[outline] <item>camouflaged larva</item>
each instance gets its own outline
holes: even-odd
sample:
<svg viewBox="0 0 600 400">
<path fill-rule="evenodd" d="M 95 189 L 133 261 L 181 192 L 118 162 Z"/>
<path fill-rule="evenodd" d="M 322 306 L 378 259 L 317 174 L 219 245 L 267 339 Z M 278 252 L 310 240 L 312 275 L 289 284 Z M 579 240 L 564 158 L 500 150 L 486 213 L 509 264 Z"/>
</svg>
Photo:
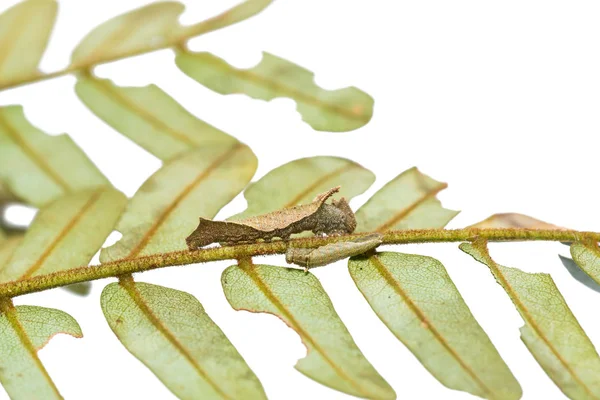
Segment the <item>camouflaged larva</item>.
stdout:
<svg viewBox="0 0 600 400">
<path fill-rule="evenodd" d="M 383 235 L 379 233 L 373 233 L 355 239 L 351 241 L 332 243 L 314 249 L 304 248 L 288 248 L 286 255 L 286 259 L 287 263 L 291 263 L 305 267 L 305 271 L 311 268 L 325 265 L 350 257 L 362 254 L 380 245 L 383 241 Z"/>
<path fill-rule="evenodd" d="M 198 227 L 185 239 L 190 250 L 199 248 L 215 242 L 228 244 L 251 243 L 261 240 L 268 241 L 274 238 L 289 239 L 290 235 L 307 231 L 311 231 L 315 234 L 345 234 L 352 233 L 356 227 L 356 220 L 354 214 L 345 199 L 333 200 L 331 205 L 324 202 L 335 193 L 339 191 L 340 187 L 335 187 L 324 193 L 318 195 L 311 203 L 282 209 L 269 213 L 237 221 L 216 221 L 200 218 Z"/>
</svg>

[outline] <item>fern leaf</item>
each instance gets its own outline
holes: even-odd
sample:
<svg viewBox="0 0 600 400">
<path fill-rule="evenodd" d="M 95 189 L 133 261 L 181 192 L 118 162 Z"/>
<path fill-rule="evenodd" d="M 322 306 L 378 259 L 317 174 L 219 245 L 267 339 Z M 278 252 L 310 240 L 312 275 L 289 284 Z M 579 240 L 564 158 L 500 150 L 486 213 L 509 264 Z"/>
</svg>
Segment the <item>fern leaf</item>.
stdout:
<svg viewBox="0 0 600 400">
<path fill-rule="evenodd" d="M 397 176 L 376 193 L 356 212 L 357 226 L 356 232 L 367 232 L 374 231 L 383 232 L 388 230 L 430 228 L 442 228 L 457 215 L 458 211 L 449 210 L 442 207 L 440 201 L 435 197 L 439 192 L 447 187 L 447 184 L 439 182 L 424 174 L 414 167 Z"/>
<path fill-rule="evenodd" d="M 499 228 L 516 228 L 539 229 L 565 229 L 560 227 L 534 218 L 523 214 L 515 213 L 497 213 L 499 214 L 494 214 L 484 220 L 469 226 L 469 228 L 478 228 L 482 229 Z"/>
<path fill-rule="evenodd" d="M 333 187 L 342 186 L 336 197 L 345 197 L 349 199 L 362 193 L 370 187 L 375 179 L 375 175 L 370 171 L 359 164 L 344 158 L 325 156 L 318 156 L 295 160 L 278 167 L 269 172 L 258 181 L 252 184 L 243 192 L 248 204 L 248 209 L 230 218 L 234 220 L 242 219 L 253 216 L 296 205 L 310 203 L 316 195 L 324 192 Z"/>
<path fill-rule="evenodd" d="M 273 0 L 248 0 L 211 19 L 186 27 L 180 25 L 178 20 L 185 7 L 181 4 L 176 2 L 158 2 L 126 13 L 109 20 L 92 30 L 80 43 L 73 52 L 71 69 L 87 68 L 96 64 L 164 48 L 180 45 L 191 37 L 222 28 L 241 21 L 256 14 L 270 4 Z"/>
<path fill-rule="evenodd" d="M 182 36 L 187 38 L 196 36 L 217 30 L 235 24 L 251 17 L 257 14 L 271 4 L 275 0 L 246 0 L 226 11 L 214 17 L 191 26 L 182 28 Z"/>
<path fill-rule="evenodd" d="M 598 283 L 573 260 L 573 259 L 559 255 L 560 260 L 572 277 L 589 288 L 597 292 L 600 292 L 600 284 Z M 588 262 L 589 260 L 583 261 L 579 258 L 579 262 L 583 264 Z M 588 252 L 585 249 L 584 252 Z M 586 268 L 590 268 L 587 265 Z"/>
<path fill-rule="evenodd" d="M 29 204 L 39 207 L 43 206 L 64 195 L 88 188 L 104 186 L 111 186 L 106 178 L 77 146 L 68 135 L 50 136 L 32 126 L 25 118 L 22 107 L 18 106 L 0 107 L 0 178 L 12 193 Z"/>
<path fill-rule="evenodd" d="M 592 285 L 592 288 L 597 288 L 600 283 L 600 250 L 596 243 L 585 243 L 576 242 L 571 245 L 570 250 L 573 260 L 581 269 L 584 273 L 596 283 L 596 285 Z"/>
<path fill-rule="evenodd" d="M 527 273 L 518 269 L 501 266 L 494 262 L 490 256 L 485 242 L 463 243 L 460 248 L 478 261 L 488 266 L 498 282 L 506 291 L 526 323 L 521 329 L 521 338 L 532 354 L 547 374 L 563 392 L 567 396 L 572 399 L 591 399 L 600 398 L 600 358 L 595 348 L 569 308 L 550 275 L 541 273 Z"/>
<path fill-rule="evenodd" d="M 99 117 L 114 128 L 162 160 L 168 160 L 184 152 L 200 146 L 216 142 L 233 144 L 237 139 L 198 119 L 187 111 L 172 98 L 154 84 L 143 87 L 120 87 L 114 84 L 109 80 L 96 78 L 90 75 L 79 77 L 75 89 L 81 100 Z"/>
<path fill-rule="evenodd" d="M 181 27 L 178 22 L 179 17 L 185 8 L 183 4 L 175 2 L 157 2 L 121 15 L 107 21 L 95 28 L 81 41 L 72 53 L 72 66 L 76 67 L 93 65 L 101 62 L 165 47 L 166 43 L 172 42 L 181 32 Z"/>
<path fill-rule="evenodd" d="M 53 0 L 30 0 L 19 3 L 0 15 L 0 86 L 8 85 L 9 83 L 25 79 L 29 79 L 40 75 L 38 64 L 46 48 L 57 15 L 57 3 Z"/>
<path fill-rule="evenodd" d="M 378 316 L 401 342 L 407 346 L 431 374 L 443 384 L 452 389 L 465 391 L 477 396 L 490 399 L 520 399 L 522 392 L 520 386 L 481 327 L 475 319 L 441 263 L 434 258 L 418 255 L 384 252 L 368 257 L 354 257 L 349 262 L 349 271 L 357 286 Z"/>
<path fill-rule="evenodd" d="M 63 197 L 40 210 L 27 232 L 18 246 L 0 271 L 0 282 L 12 281 L 50 273 L 71 268 L 75 266 L 87 264 L 102 245 L 112 230 L 126 203 L 126 197 L 115 189 L 100 188 L 81 192 Z"/>
<path fill-rule="evenodd" d="M 142 362 L 176 395 L 181 399 L 266 399 L 262 386 L 259 381 L 243 359 L 216 324 L 208 316 L 199 302 L 190 294 L 160 286 L 143 283 L 137 283 L 132 280 L 121 280 L 121 282 L 109 284 L 102 292 L 101 303 L 104 314 L 112 330 L 127 349 Z"/>
<path fill-rule="evenodd" d="M 295 368 L 310 378 L 335 389 L 355 396 L 373 399 L 395 399 L 395 393 L 389 385 L 377 372 L 359 350 L 347 329 L 335 311 L 331 302 L 317 278 L 310 273 L 306 274 L 300 270 L 266 265 L 251 265 L 242 262 L 242 266 L 231 266 L 223 272 L 222 283 L 225 294 L 233 309 L 269 313 L 277 316 L 299 334 L 308 351 L 307 357 L 298 361 Z"/>
<path fill-rule="evenodd" d="M 100 257 L 101 262 L 111 261 L 115 259 L 146 255 L 163 252 L 187 249 L 185 239 L 197 226 L 199 217 L 211 218 L 243 189 L 252 177 L 257 167 L 257 160 L 254 154 L 246 145 L 237 142 L 233 144 L 212 144 L 189 152 L 167 163 L 146 181 L 130 201 L 128 208 L 115 228 L 123 234 L 123 238 L 114 245 L 102 250 Z"/>
<path fill-rule="evenodd" d="M 315 85 L 313 73 L 293 63 L 268 53 L 263 53 L 263 59 L 256 67 L 244 70 L 234 68 L 223 60 L 209 53 L 193 53 L 182 51 L 177 55 L 176 63 L 183 72 L 212 90 L 222 94 L 231 94 L 242 93 L 257 99 L 270 100 L 279 97 L 287 97 L 296 101 L 298 111 L 310 126 L 319 131 L 350 131 L 361 127 L 370 121 L 373 111 L 373 99 L 366 93 L 354 87 L 350 87 L 332 91 L 325 90 Z"/>
<path fill-rule="evenodd" d="M 53 336 L 59 333 L 64 333 L 79 338 L 83 336 L 78 324 L 70 315 L 58 310 L 33 306 L 20 306 L 14 307 L 10 304 L 5 306 L 0 318 L 0 381 L 12 400 L 51 399 L 62 399 L 58 391 L 37 355 L 37 351 L 44 347 Z"/>
<path fill-rule="evenodd" d="M 5 237 L 4 240 L 0 240 L 0 271 L 3 269 L 12 256 L 17 247 L 22 243 L 23 237 L 22 235 L 18 235 L 11 237 Z"/>
</svg>

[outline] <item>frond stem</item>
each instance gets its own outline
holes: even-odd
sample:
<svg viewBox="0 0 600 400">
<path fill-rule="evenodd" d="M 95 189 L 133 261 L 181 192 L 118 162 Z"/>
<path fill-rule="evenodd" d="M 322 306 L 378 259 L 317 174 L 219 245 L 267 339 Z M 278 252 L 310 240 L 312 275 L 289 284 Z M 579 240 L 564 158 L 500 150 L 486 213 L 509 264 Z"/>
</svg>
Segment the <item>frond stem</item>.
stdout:
<svg viewBox="0 0 600 400">
<path fill-rule="evenodd" d="M 14 297 L 77 283 L 141 272 L 165 267 L 224 260 L 232 260 L 265 255 L 284 254 L 289 246 L 308 248 L 316 248 L 329 243 L 352 240 L 367 233 L 325 237 L 313 237 L 271 242 L 246 244 L 231 246 L 204 248 L 192 251 L 185 250 L 118 260 L 95 266 L 84 266 L 29 278 L 0 284 L 0 297 Z M 572 242 L 589 241 L 600 242 L 600 233 L 569 230 L 505 229 L 484 229 L 467 228 L 454 230 L 436 229 L 406 230 L 389 231 L 384 234 L 383 245 L 418 243 L 456 242 L 473 241 L 478 238 L 493 242 L 532 241 L 549 241 Z"/>
</svg>

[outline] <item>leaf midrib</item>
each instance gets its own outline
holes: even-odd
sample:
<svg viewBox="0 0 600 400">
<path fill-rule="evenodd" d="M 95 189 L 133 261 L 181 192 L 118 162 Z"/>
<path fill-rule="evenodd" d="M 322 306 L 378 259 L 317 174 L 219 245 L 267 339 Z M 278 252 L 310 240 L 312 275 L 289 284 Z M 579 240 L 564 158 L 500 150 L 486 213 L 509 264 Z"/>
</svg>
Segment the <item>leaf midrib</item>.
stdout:
<svg viewBox="0 0 600 400">
<path fill-rule="evenodd" d="M 487 265 L 491 269 L 494 276 L 499 280 L 501 285 L 512 300 L 527 324 L 532 328 L 535 333 L 544 343 L 564 368 L 592 399 L 599 399 L 579 377 L 559 352 L 544 334 L 527 308 L 522 302 L 520 298 L 516 292 L 506 279 L 498 267 L 498 265 L 491 257 L 487 248 L 486 242 L 481 240 L 472 241 L 472 246 L 478 249 L 487 261 Z"/>
<path fill-rule="evenodd" d="M 23 152 L 25 153 L 29 160 L 30 160 L 40 168 L 43 172 L 47 174 L 54 183 L 64 192 L 68 193 L 72 190 L 68 183 L 50 166 L 43 157 L 39 155 L 33 147 L 29 145 L 25 139 L 21 137 L 17 129 L 11 125 L 1 110 L 0 111 L 0 126 Z"/>
<path fill-rule="evenodd" d="M 340 175 L 345 172 L 354 168 L 358 167 L 358 163 L 350 162 L 349 163 L 338 168 L 328 173 L 317 179 L 284 205 L 283 208 L 291 207 L 297 205 L 301 200 L 318 187 L 329 180 Z"/>
<path fill-rule="evenodd" d="M 142 237 L 135 248 L 129 253 L 128 258 L 133 258 L 139 255 L 140 252 L 143 251 L 146 246 L 163 223 L 166 221 L 169 216 L 192 190 L 204 180 L 221 164 L 230 158 L 232 155 L 245 146 L 240 142 L 236 142 L 232 147 L 221 155 L 206 168 L 189 184 L 177 196 L 161 214 L 159 217 L 155 219 L 152 225 Z"/>
<path fill-rule="evenodd" d="M 377 232 L 384 232 L 405 218 L 420 206 L 426 201 L 430 199 L 435 197 L 438 193 L 447 188 L 447 183 L 439 183 L 439 184 L 428 190 L 429 191 L 415 201 L 410 205 L 400 210 L 385 222 L 373 230 Z"/>
<path fill-rule="evenodd" d="M 35 274 L 60 243 L 74 228 L 80 220 L 84 217 L 86 213 L 100 198 L 104 192 L 104 190 L 96 190 L 86 202 L 61 231 L 44 251 L 31 267 L 24 272 L 19 279 L 25 279 L 30 277 Z"/>
<path fill-rule="evenodd" d="M 117 102 L 130 111 L 156 128 L 168 134 L 177 140 L 182 142 L 191 147 L 195 147 L 199 145 L 184 134 L 174 129 L 169 125 L 137 105 L 127 97 L 123 95 L 117 90 L 104 80 L 98 79 L 94 77 L 90 74 L 86 79 L 89 81 L 108 96 L 113 98 Z"/>
<path fill-rule="evenodd" d="M 347 109 L 334 104 L 322 101 L 318 98 L 304 93 L 284 85 L 273 79 L 270 79 L 253 72 L 252 69 L 238 69 L 232 66 L 223 60 L 219 59 L 214 59 L 212 54 L 208 54 L 211 56 L 202 61 L 208 63 L 217 69 L 231 71 L 233 75 L 236 75 L 242 79 L 256 83 L 268 87 L 276 93 L 276 97 L 288 97 L 301 102 L 310 104 L 325 110 L 342 116 L 351 120 L 356 120 L 362 123 L 366 124 L 372 117 L 365 113 L 357 114 Z M 185 50 L 184 54 L 189 57 L 195 57 L 196 55 Z M 325 91 L 313 82 L 311 86 L 320 91 Z"/>
<path fill-rule="evenodd" d="M 189 351 L 177 338 L 171 331 L 153 312 L 137 289 L 136 285 L 131 275 L 119 280 L 119 285 L 124 288 L 127 293 L 141 311 L 155 328 L 164 336 L 167 341 L 173 345 L 176 349 L 192 366 L 196 371 L 213 389 L 218 395 L 224 399 L 231 399 L 212 379 L 204 369 L 198 364 Z"/>
<path fill-rule="evenodd" d="M 404 290 L 399 282 L 386 268 L 377 255 L 369 256 L 369 260 L 374 266 L 378 272 L 388 284 L 403 300 L 411 311 L 421 322 L 425 324 L 427 330 L 429 330 L 435 340 L 439 342 L 448 352 L 451 356 L 460 366 L 486 394 L 489 398 L 494 398 L 494 392 L 482 381 L 468 364 L 463 360 L 458 352 L 447 342 L 443 336 L 435 327 L 433 323 L 429 320 L 425 314 L 412 300 Z"/>
<path fill-rule="evenodd" d="M 16 310 L 11 300 L 2 300 L 8 303 L 2 305 L 3 311 L 7 318 L 11 326 L 17 335 L 22 344 L 31 357 L 52 390 L 56 395 L 56 397 L 62 399 L 62 397 L 59 392 L 42 363 L 37 354 L 37 351 L 19 320 Z"/>
<path fill-rule="evenodd" d="M 340 368 L 335 363 L 328 355 L 325 351 L 300 324 L 286 307 L 277 297 L 257 273 L 254 265 L 249 263 L 241 262 L 239 268 L 246 273 L 264 295 L 279 311 L 288 321 L 291 326 L 301 337 L 305 341 L 316 351 L 321 354 L 323 358 L 330 366 L 337 375 L 346 381 L 360 393 L 367 398 L 369 398 L 370 393 L 357 383 Z"/>
</svg>

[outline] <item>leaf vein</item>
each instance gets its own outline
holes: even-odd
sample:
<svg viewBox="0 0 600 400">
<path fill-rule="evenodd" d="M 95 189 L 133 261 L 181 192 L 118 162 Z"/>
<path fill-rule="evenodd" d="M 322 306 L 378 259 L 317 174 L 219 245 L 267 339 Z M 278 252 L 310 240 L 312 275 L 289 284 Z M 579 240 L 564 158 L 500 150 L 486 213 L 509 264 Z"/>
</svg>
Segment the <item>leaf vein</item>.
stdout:
<svg viewBox="0 0 600 400">
<path fill-rule="evenodd" d="M 433 336 L 448 352 L 458 363 L 460 366 L 486 394 L 491 398 L 495 397 L 494 394 L 472 369 L 460 356 L 454 349 L 445 339 L 423 312 L 412 300 L 405 292 L 397 279 L 389 272 L 385 266 L 379 259 L 377 255 L 369 256 L 369 260 L 384 279 L 403 300 L 416 317 L 423 323 Z"/>
</svg>

